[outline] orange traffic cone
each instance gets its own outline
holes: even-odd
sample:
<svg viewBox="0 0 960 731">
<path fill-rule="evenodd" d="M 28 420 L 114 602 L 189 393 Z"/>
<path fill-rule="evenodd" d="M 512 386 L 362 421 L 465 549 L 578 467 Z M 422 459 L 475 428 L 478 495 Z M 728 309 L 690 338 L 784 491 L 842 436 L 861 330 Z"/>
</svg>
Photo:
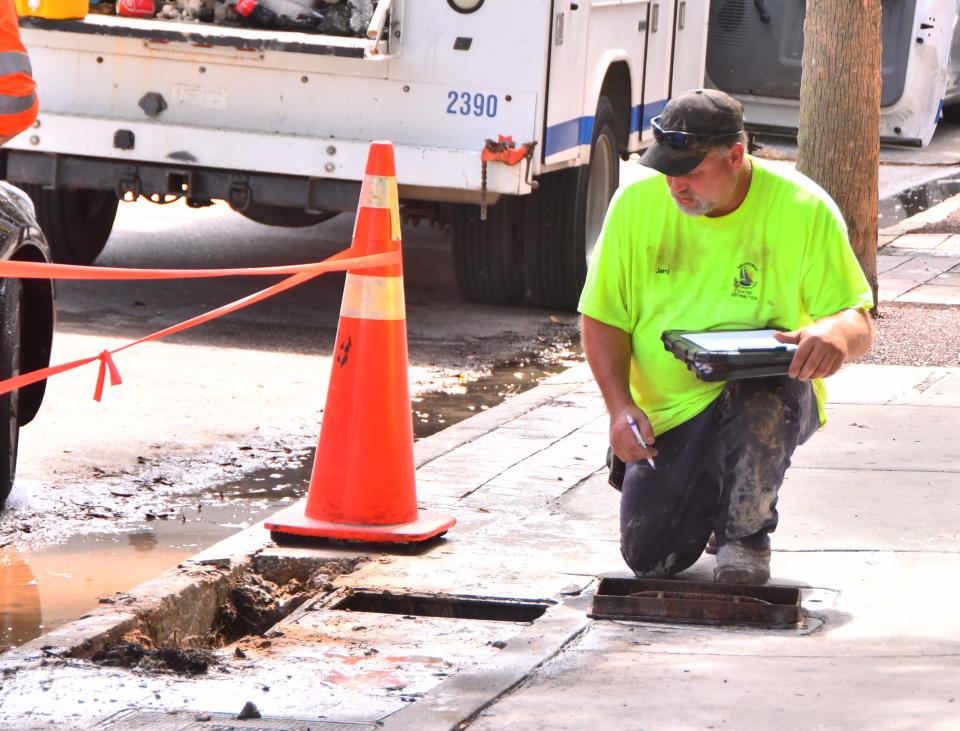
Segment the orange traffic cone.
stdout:
<svg viewBox="0 0 960 731">
<path fill-rule="evenodd" d="M 326 405 L 305 508 L 295 505 L 276 514 L 265 526 L 274 533 L 370 542 L 417 543 L 442 534 L 457 522 L 453 516 L 417 512 L 412 419 L 407 377 L 407 348 L 402 267 L 398 265 L 356 270 L 347 272 Z M 393 148 L 390 142 L 371 143 L 351 247 L 352 255 L 361 256 L 400 250 L 401 236 Z"/>
</svg>

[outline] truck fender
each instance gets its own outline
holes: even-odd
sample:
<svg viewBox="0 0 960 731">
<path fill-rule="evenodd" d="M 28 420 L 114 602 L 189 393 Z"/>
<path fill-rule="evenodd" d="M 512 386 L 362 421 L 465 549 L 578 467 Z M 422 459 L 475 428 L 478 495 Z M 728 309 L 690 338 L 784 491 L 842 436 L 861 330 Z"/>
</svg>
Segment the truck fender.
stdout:
<svg viewBox="0 0 960 731">
<path fill-rule="evenodd" d="M 625 109 L 621 104 L 618 99 L 610 99 L 618 119 L 625 119 L 625 125 L 628 136 L 630 129 L 630 119 L 633 107 L 639 102 L 637 97 L 634 93 L 635 80 L 637 76 L 629 54 L 622 48 L 613 48 L 606 51 L 601 55 L 585 85 L 583 115 L 593 117 L 596 113 L 598 103 L 605 83 L 614 64 L 622 63 L 626 65 L 629 76 Z M 617 139 L 622 148 L 626 150 L 628 139 Z"/>
</svg>

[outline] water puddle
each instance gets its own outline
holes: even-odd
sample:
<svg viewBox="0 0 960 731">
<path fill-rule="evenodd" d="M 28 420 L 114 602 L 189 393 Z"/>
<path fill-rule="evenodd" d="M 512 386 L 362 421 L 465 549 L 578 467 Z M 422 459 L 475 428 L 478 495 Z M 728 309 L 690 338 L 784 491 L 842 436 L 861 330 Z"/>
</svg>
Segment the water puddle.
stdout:
<svg viewBox="0 0 960 731">
<path fill-rule="evenodd" d="M 883 229 L 894 225 L 908 218 L 924 211 L 960 193 L 960 176 L 954 174 L 905 190 L 892 197 L 881 199 L 879 203 L 879 227 Z"/>
<path fill-rule="evenodd" d="M 0 651 L 22 644 L 75 618 L 97 606 L 100 599 L 127 590 L 162 573 L 188 557 L 274 513 L 305 494 L 312 463 L 312 453 L 307 453 L 290 467 L 264 469 L 231 482 L 188 495 L 170 495 L 167 508 L 146 514 L 145 520 L 124 530 L 77 535 L 62 543 L 24 552 L 0 547 Z M 487 376 L 474 380 L 462 378 L 442 391 L 421 393 L 413 399 L 415 440 L 424 438 L 537 385 L 545 377 L 561 371 L 569 364 L 558 357 L 553 364 L 530 357 L 496 365 Z"/>
<path fill-rule="evenodd" d="M 415 440 L 427 437 L 445 428 L 498 404 L 512 396 L 530 389 L 549 376 L 561 372 L 566 366 L 562 364 L 547 364 L 531 359 L 519 359 L 494 366 L 486 377 L 471 381 L 464 378 L 460 383 L 446 390 L 425 392 L 413 397 L 413 407 Z"/>
<path fill-rule="evenodd" d="M 284 507 L 298 497 L 308 476 L 308 467 L 301 467 L 282 474 L 271 471 L 252 475 L 243 480 L 183 499 L 190 501 L 167 511 L 148 514 L 144 522 L 125 532 L 91 533 L 74 536 L 62 543 L 23 553 L 0 548 L 0 651 L 24 643 L 96 607 L 98 600 L 129 589 L 160 574 L 188 557 L 250 525 L 261 517 Z"/>
</svg>

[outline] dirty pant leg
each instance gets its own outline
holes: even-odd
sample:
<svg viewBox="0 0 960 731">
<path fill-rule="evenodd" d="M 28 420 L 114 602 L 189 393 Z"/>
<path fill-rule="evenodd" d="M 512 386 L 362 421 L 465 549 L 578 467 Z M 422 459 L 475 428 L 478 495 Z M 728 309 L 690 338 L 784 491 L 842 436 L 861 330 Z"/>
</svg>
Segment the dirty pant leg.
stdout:
<svg viewBox="0 0 960 731">
<path fill-rule="evenodd" d="M 706 410 L 684 423 L 656 437 L 657 454 L 655 471 L 644 461 L 627 463 L 620 502 L 621 551 L 628 566 L 640 577 L 668 576 L 681 571 L 695 563 L 703 551 L 711 531 L 721 492 L 721 462 L 715 423 L 716 400 Z"/>
<path fill-rule="evenodd" d="M 812 435 L 819 425 L 816 401 L 811 382 L 782 377 L 737 380 L 729 382 L 717 402 L 717 424 L 723 451 L 723 481 L 721 502 L 715 527 L 719 545 L 732 541 L 742 541 L 754 548 L 769 548 L 769 533 L 775 530 L 778 521 L 777 504 L 778 492 L 795 449 Z"/>
</svg>

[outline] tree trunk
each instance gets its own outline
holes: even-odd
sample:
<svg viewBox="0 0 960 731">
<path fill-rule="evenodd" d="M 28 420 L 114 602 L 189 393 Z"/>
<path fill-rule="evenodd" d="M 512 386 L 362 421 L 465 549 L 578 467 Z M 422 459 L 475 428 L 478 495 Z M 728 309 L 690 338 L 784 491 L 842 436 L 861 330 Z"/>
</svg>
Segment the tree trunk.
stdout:
<svg viewBox="0 0 960 731">
<path fill-rule="evenodd" d="M 877 267 L 879 144 L 881 77 L 881 0 L 807 0 L 805 16 L 797 169 L 813 179 L 831 195 L 838 205 L 847 223 L 851 243 L 877 299 Z"/>
</svg>

